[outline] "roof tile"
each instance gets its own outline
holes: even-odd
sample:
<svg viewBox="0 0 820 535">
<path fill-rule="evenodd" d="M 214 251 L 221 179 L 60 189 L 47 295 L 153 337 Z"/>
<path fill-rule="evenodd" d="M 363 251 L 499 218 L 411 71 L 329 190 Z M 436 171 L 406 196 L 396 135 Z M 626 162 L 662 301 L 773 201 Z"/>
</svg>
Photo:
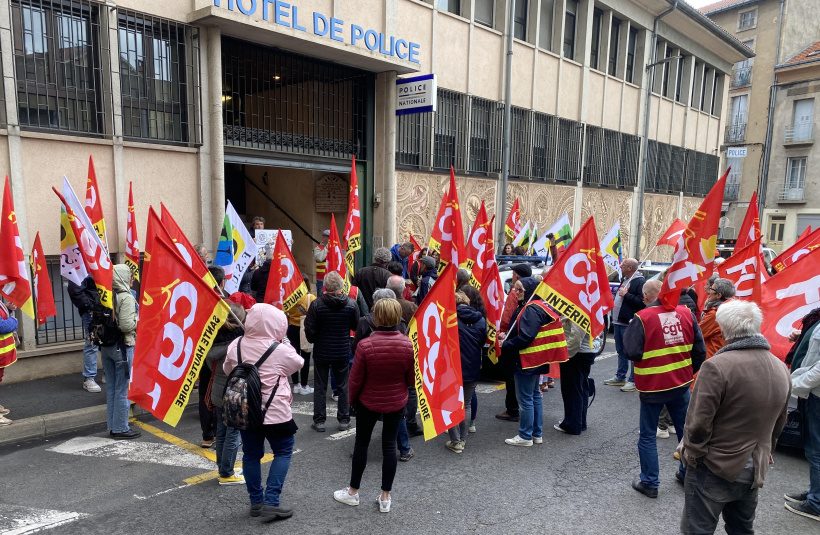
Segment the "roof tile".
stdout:
<svg viewBox="0 0 820 535">
<path fill-rule="evenodd" d="M 777 66 L 778 68 L 805 62 L 820 61 L 820 40 L 807 47 L 795 56 L 783 63 Z"/>
</svg>

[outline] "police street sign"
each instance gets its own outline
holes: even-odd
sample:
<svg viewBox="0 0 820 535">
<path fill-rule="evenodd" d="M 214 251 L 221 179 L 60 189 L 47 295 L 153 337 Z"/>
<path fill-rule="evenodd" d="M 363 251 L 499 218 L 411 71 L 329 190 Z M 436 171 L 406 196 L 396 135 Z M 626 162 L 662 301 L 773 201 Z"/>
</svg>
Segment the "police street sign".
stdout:
<svg viewBox="0 0 820 535">
<path fill-rule="evenodd" d="M 415 113 L 432 112 L 436 111 L 437 80 L 435 74 L 427 75 L 409 78 L 397 79 L 396 84 L 397 97 L 396 108 L 396 115 L 402 115 Z"/>
<path fill-rule="evenodd" d="M 745 158 L 747 155 L 747 147 L 731 147 L 727 148 L 727 158 Z"/>
</svg>

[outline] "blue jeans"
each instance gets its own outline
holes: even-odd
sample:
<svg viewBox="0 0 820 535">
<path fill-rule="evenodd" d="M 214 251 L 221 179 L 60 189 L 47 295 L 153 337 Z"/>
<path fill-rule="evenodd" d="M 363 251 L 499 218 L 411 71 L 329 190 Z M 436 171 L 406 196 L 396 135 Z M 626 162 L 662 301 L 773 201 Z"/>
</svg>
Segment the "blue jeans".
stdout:
<svg viewBox="0 0 820 535">
<path fill-rule="evenodd" d="M 397 443 L 400 454 L 404 455 L 408 453 L 411 448 L 409 442 L 409 435 L 407 430 L 406 419 L 402 418 L 399 423 L 397 439 Z"/>
<path fill-rule="evenodd" d="M 669 412 L 676 430 L 676 437 L 679 443 L 684 434 L 684 424 L 690 398 L 690 392 L 687 387 L 682 395 L 665 403 L 647 403 L 641 402 L 640 417 L 640 436 L 638 442 L 638 447 L 641 469 L 640 478 L 645 485 L 651 488 L 659 488 L 659 468 L 656 433 L 660 414 L 665 404 Z M 685 469 L 681 463 L 679 467 L 680 471 L 685 474 Z"/>
<path fill-rule="evenodd" d="M 217 431 L 215 439 L 216 465 L 217 464 L 220 477 L 229 477 L 234 474 L 234 466 L 237 455 L 240 437 L 238 429 L 229 427 L 225 424 L 221 415 L 221 410 L 218 409 L 216 418 L 217 426 Z"/>
<path fill-rule="evenodd" d="M 538 385 L 540 376 L 538 374 L 532 375 L 523 375 L 515 374 L 515 378 L 516 396 L 519 407 L 519 430 L 518 434 L 522 439 L 530 440 L 534 437 L 542 437 L 543 433 L 542 424 L 543 417 L 542 400 L 541 392 Z"/>
<path fill-rule="evenodd" d="M 83 379 L 94 379 L 97 374 L 97 347 L 92 344 L 88 335 L 88 330 L 91 319 L 91 312 L 87 310 L 82 316 L 82 322 L 85 339 L 83 351 Z"/>
<path fill-rule="evenodd" d="M 634 382 L 634 367 L 631 361 L 626 358 L 623 341 L 623 337 L 627 327 L 622 325 L 614 324 L 614 334 L 616 350 L 618 357 L 618 365 L 616 375 L 619 379 L 626 379 L 628 372 L 629 374 L 628 382 Z"/>
<path fill-rule="evenodd" d="M 812 507 L 820 514 L 820 397 L 811 394 L 804 404 L 803 419 L 803 430 L 804 452 L 809 464 L 810 478 L 810 486 L 807 500 Z"/>
<path fill-rule="evenodd" d="M 294 436 L 283 438 L 266 438 L 271 448 L 274 458 L 271 463 L 264 492 L 261 485 L 261 459 L 264 455 L 266 435 L 262 432 L 240 430 L 243 448 L 243 473 L 251 504 L 265 503 L 265 505 L 278 506 L 280 502 L 280 496 L 291 461 L 294 443 Z"/>
<path fill-rule="evenodd" d="M 106 380 L 107 416 L 107 428 L 114 433 L 121 433 L 129 431 L 129 417 L 130 403 L 127 397 L 129 384 L 130 370 L 133 361 L 134 347 L 126 347 L 125 361 L 118 345 L 101 347 L 101 358 Z"/>
</svg>

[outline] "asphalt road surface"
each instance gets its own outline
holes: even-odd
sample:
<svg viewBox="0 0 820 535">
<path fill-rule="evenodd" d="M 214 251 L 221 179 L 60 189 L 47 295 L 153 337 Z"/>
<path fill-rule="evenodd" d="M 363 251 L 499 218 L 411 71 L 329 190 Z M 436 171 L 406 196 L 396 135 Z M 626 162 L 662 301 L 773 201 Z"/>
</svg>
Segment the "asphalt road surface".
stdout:
<svg viewBox="0 0 820 535">
<path fill-rule="evenodd" d="M 446 434 L 424 443 L 422 437 L 411 438 L 416 457 L 398 467 L 390 514 L 378 513 L 381 454 L 378 444 L 371 444 L 370 461 L 361 486 L 362 505 L 354 508 L 333 501 L 332 491 L 345 487 L 349 481 L 354 432 L 337 433 L 334 419 L 328 419 L 328 432 L 320 435 L 310 429 L 312 396 L 295 396 L 296 449 L 281 501 L 295 508 L 293 518 L 264 525 L 248 515 L 249 498 L 244 486 L 218 486 L 210 451 L 199 447 L 201 437 L 196 411 L 188 409 L 176 429 L 150 418 L 133 425 L 140 426 L 144 437 L 135 441 L 110 441 L 104 428 L 0 449 L 0 534 L 42 533 L 67 534 L 177 534 L 282 532 L 291 534 L 312 533 L 522 533 L 659 535 L 678 533 L 684 492 L 674 478 L 677 462 L 672 458 L 676 439 L 658 440 L 662 482 L 658 500 L 650 500 L 629 487 L 640 470 L 637 450 L 639 395 L 601 384 L 615 372 L 616 360 L 610 343 L 591 372 L 598 385 L 598 396 L 589 411 L 589 431 L 578 437 L 555 432 L 551 427 L 563 416 L 559 389 L 551 389 L 544 399 L 544 445 L 523 448 L 504 445 L 504 439 L 516 435 L 517 424 L 496 420 L 493 415 L 503 409 L 504 386 L 486 382 L 479 387 L 477 433 L 470 436 L 464 454 L 457 455 L 445 449 Z M 775 463 L 760 494 L 755 527 L 758 534 L 820 534 L 818 523 L 785 511 L 782 494 L 808 488 L 808 466 L 800 450 L 776 451 Z"/>
</svg>

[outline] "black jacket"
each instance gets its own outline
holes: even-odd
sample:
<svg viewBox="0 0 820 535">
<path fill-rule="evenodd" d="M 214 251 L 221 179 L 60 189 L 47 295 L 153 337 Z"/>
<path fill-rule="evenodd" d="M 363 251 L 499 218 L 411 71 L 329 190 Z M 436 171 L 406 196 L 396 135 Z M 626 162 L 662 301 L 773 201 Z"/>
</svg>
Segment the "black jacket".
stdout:
<svg viewBox="0 0 820 535">
<path fill-rule="evenodd" d="M 391 273 L 380 264 L 375 263 L 361 269 L 355 273 L 353 284 L 359 289 L 369 309 L 373 308 L 373 293 L 378 289 L 385 288 L 390 277 Z"/>
<path fill-rule="evenodd" d="M 435 268 L 424 271 L 420 276 L 420 283 L 416 295 L 416 304 L 420 305 L 427 294 L 437 279 L 438 275 L 437 270 Z"/>
<path fill-rule="evenodd" d="M 263 303 L 271 265 L 271 260 L 266 260 L 260 268 L 254 271 L 251 277 L 250 290 L 251 288 L 251 295 L 256 299 L 257 303 Z"/>
<path fill-rule="evenodd" d="M 624 352 L 627 359 L 637 362 L 642 361 L 645 341 L 645 333 L 642 321 L 631 321 L 623 337 Z M 692 362 L 693 373 L 697 373 L 705 360 L 706 352 L 705 342 L 696 317 L 692 312 L 694 336 L 693 346 L 690 353 Z M 663 392 L 640 393 L 640 401 L 646 403 L 664 403 L 677 397 L 689 389 L 689 384 Z M 656 301 L 649 306 L 661 306 L 660 301 Z"/>
<path fill-rule="evenodd" d="M 97 299 L 98 293 L 92 277 L 88 276 L 83 280 L 82 285 L 78 285 L 70 281 L 68 283 L 68 293 L 73 305 L 77 308 L 80 315 L 86 314 L 84 313 L 91 311 Z"/>
<path fill-rule="evenodd" d="M 486 321 L 483 315 L 475 309 L 468 305 L 457 305 L 458 328 L 461 358 L 462 377 L 464 382 L 473 382 L 479 380 L 482 360 L 482 350 L 486 340 L 487 334 Z"/>
<path fill-rule="evenodd" d="M 244 329 L 238 328 L 232 331 L 224 328 L 219 330 L 214 340 L 213 344 L 206 357 L 206 365 L 212 371 L 213 381 L 211 389 L 211 402 L 216 407 L 222 408 L 222 400 L 228 377 L 225 373 L 223 367 L 229 345 L 234 339 L 238 338 L 244 334 Z M 207 389 L 207 385 L 201 386 L 199 387 Z"/>
<path fill-rule="evenodd" d="M 512 316 L 506 338 L 502 345 L 502 358 L 511 373 L 523 375 L 537 375 L 549 373 L 549 364 L 525 370 L 521 367 L 520 350 L 530 347 L 542 326 L 554 321 L 542 308 L 533 306 L 525 309 L 524 305 L 532 299 L 541 300 L 538 296 L 533 297 L 534 291 L 538 285 L 538 281 L 531 277 L 519 278 L 525 291 L 522 299 L 519 299 L 519 304 Z"/>
<path fill-rule="evenodd" d="M 377 329 L 374 318 L 373 313 L 370 312 L 364 316 L 361 316 L 359 320 L 354 338 L 351 344 L 351 351 L 355 354 L 356 349 L 360 341 L 370 336 Z M 407 334 L 407 324 L 402 318 L 402 320 L 397 328 L 397 330 L 403 334 Z"/>
<path fill-rule="evenodd" d="M 629 283 L 627 294 L 623 296 L 622 304 L 616 321 L 625 325 L 629 323 L 636 312 L 645 308 L 642 289 L 646 281 L 641 273 L 637 272 Z M 622 285 L 626 281 L 622 281 Z"/>
<path fill-rule="evenodd" d="M 346 295 L 333 293 L 325 293 L 311 303 L 306 316 L 304 327 L 307 340 L 314 344 L 313 357 L 315 361 L 348 361 L 350 357 L 350 332 L 356 330 L 360 316 L 356 302 Z"/>
</svg>

